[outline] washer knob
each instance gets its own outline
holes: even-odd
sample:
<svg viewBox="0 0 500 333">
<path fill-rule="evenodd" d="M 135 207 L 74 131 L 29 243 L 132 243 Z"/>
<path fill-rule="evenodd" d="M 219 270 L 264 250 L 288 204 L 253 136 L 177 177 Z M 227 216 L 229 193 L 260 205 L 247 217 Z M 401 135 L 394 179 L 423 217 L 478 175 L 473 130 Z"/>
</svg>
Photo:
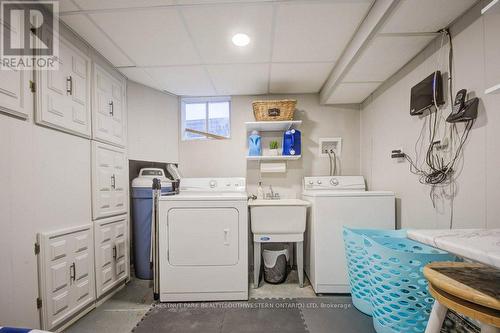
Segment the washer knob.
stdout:
<svg viewBox="0 0 500 333">
<path fill-rule="evenodd" d="M 211 180 L 209 183 L 210 188 L 215 188 L 217 184 L 215 180 Z"/>
<path fill-rule="evenodd" d="M 333 178 L 330 180 L 330 184 L 334 186 L 338 186 L 339 184 L 339 180 L 335 178 Z"/>
<path fill-rule="evenodd" d="M 317 184 L 320 185 L 322 184 L 321 180 L 317 180 Z"/>
<path fill-rule="evenodd" d="M 313 185 L 314 183 L 311 179 L 309 182 L 310 185 Z"/>
</svg>

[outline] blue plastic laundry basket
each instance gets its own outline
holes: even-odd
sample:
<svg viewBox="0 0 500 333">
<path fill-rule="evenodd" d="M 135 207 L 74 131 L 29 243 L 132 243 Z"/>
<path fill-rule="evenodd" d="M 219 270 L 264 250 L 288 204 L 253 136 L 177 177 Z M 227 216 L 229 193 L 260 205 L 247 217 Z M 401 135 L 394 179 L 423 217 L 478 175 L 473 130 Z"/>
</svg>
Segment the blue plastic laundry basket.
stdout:
<svg viewBox="0 0 500 333">
<path fill-rule="evenodd" d="M 407 230 L 361 229 L 352 229 L 344 226 L 343 231 L 343 235 L 349 281 L 353 305 L 360 311 L 372 317 L 371 293 L 370 291 L 369 270 L 369 264 L 364 245 L 363 236 L 370 236 L 393 237 L 406 238 Z"/>
<path fill-rule="evenodd" d="M 424 266 L 430 262 L 441 261 L 457 261 L 456 257 L 444 251 L 404 238 L 364 236 L 364 244 L 369 263 L 371 297 L 373 310 L 372 314 L 374 326 L 377 333 L 404 333 L 413 332 L 417 333 L 424 332 L 429 318 L 434 300 L 428 292 L 427 282 L 422 273 Z"/>
</svg>

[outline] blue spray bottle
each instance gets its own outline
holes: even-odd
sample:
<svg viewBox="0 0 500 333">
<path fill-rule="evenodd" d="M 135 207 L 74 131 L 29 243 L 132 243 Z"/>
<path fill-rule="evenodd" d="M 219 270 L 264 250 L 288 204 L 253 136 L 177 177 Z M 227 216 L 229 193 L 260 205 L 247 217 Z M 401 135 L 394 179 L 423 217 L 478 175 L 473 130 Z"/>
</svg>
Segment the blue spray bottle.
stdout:
<svg viewBox="0 0 500 333">
<path fill-rule="evenodd" d="M 251 156 L 262 156 L 261 137 L 258 131 L 254 130 L 251 134 L 248 139 L 249 150 L 248 155 Z"/>
</svg>

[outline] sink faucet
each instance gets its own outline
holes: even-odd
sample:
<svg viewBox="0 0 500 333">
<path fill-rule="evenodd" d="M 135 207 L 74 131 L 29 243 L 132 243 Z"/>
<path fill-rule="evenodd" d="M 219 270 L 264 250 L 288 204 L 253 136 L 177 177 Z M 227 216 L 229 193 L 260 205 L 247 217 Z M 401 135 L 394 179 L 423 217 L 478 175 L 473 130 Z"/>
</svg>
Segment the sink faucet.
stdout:
<svg viewBox="0 0 500 333">
<path fill-rule="evenodd" d="M 273 191 L 272 185 L 269 185 L 269 188 L 270 192 L 268 193 L 266 193 L 266 199 L 271 200 L 275 200 L 280 199 L 280 197 L 279 193 Z"/>
</svg>

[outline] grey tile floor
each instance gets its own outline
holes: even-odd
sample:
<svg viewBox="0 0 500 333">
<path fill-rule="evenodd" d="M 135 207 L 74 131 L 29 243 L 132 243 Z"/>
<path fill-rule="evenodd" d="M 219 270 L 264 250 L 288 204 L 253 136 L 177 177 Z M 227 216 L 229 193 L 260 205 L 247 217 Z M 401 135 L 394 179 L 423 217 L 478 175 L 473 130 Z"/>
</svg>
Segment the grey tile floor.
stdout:
<svg viewBox="0 0 500 333">
<path fill-rule="evenodd" d="M 113 333 L 130 332 L 150 309 L 153 301 L 151 285 L 151 281 L 142 280 L 134 278 L 121 290 L 100 306 L 89 313 L 64 331 L 68 333 Z"/>
<path fill-rule="evenodd" d="M 296 272 L 292 271 L 286 282 L 280 285 L 269 285 L 262 281 L 259 288 L 255 289 L 250 285 L 250 298 L 255 302 L 279 302 L 284 303 L 291 302 L 301 304 L 300 313 L 304 329 L 310 333 L 374 333 L 371 318 L 362 314 L 353 307 L 349 296 L 316 296 L 307 280 L 303 289 L 297 286 Z M 124 288 L 99 307 L 95 309 L 66 330 L 67 333 L 112 333 L 131 332 L 151 308 L 153 301 L 152 297 L 151 282 L 137 279 L 133 279 Z M 140 325 L 138 331 L 147 332 L 148 325 L 152 325 L 160 332 L 207 332 L 207 311 L 186 312 L 187 317 L 183 317 L 176 313 L 174 317 L 167 313 L 165 319 L 148 322 L 148 316 L 156 310 L 152 310 Z M 233 331 L 231 325 L 239 326 L 247 332 L 256 331 L 261 333 L 267 330 L 263 327 L 238 324 L 238 319 L 246 318 L 244 313 L 234 316 L 235 322 L 220 320 L 231 313 L 230 309 L 225 312 L 217 311 L 210 312 L 213 326 L 221 328 L 217 332 Z M 285 317 L 291 313 L 277 311 L 277 316 Z M 196 322 L 204 323 L 201 328 L 197 326 Z M 185 330 L 180 330 L 181 326 Z"/>
</svg>

